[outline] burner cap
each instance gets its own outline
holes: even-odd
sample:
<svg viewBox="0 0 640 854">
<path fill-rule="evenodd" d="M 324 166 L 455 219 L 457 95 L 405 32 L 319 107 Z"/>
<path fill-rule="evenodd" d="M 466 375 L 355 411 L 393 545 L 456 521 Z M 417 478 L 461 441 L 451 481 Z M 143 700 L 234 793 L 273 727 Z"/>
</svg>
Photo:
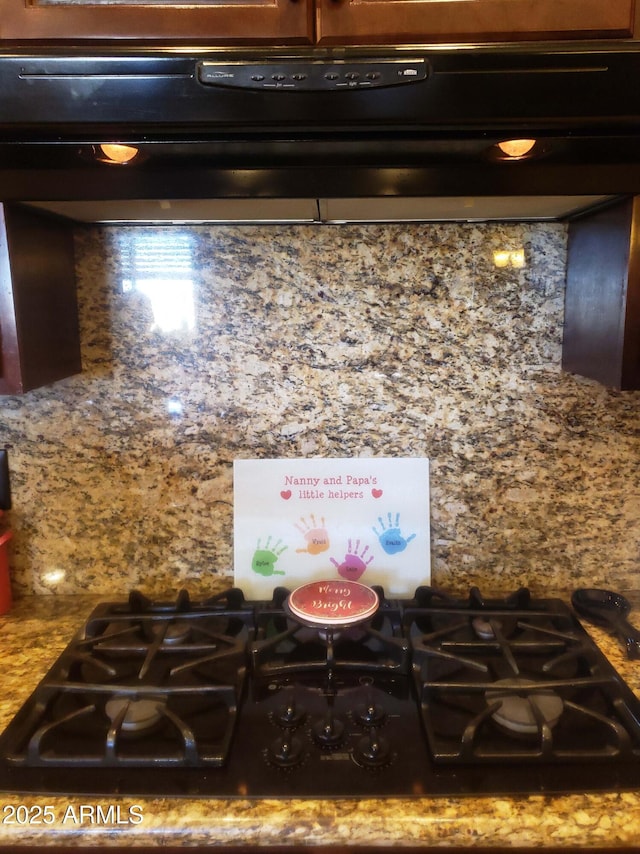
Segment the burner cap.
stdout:
<svg viewBox="0 0 640 854">
<path fill-rule="evenodd" d="M 532 680 L 520 679 L 503 679 L 494 683 L 494 687 L 486 692 L 485 699 L 489 705 L 499 701 L 501 705 L 492 715 L 493 720 L 505 729 L 517 734 L 534 735 L 539 731 L 538 719 L 533 707 L 535 706 L 543 722 L 552 727 L 556 724 L 562 713 L 564 705 L 561 697 L 550 689 L 539 688 L 541 684 Z M 516 693 L 505 690 L 499 690 L 501 685 L 513 685 L 514 681 L 523 688 L 522 693 Z"/>
<path fill-rule="evenodd" d="M 151 728 L 161 720 L 162 716 L 161 704 L 157 700 L 145 699 L 132 699 L 122 697 L 113 697 L 106 702 L 104 710 L 113 723 L 126 707 L 121 727 L 124 732 L 143 732 Z"/>
<path fill-rule="evenodd" d="M 305 625 L 327 628 L 338 628 L 350 626 L 371 618 L 378 609 L 379 601 L 378 596 L 374 590 L 360 583 L 344 580 L 332 581 L 315 581 L 304 585 L 294 590 L 289 596 L 288 607 L 291 614 Z"/>
<path fill-rule="evenodd" d="M 493 625 L 490 620 L 478 615 L 471 622 L 472 628 L 478 637 L 483 640 L 494 640 L 496 636 Z M 499 629 L 501 628 L 501 621 L 494 621 L 494 625 Z"/>
<path fill-rule="evenodd" d="M 162 643 L 169 646 L 180 645 L 186 643 L 189 637 L 192 625 L 188 620 L 181 619 L 177 619 L 171 621 L 168 625 L 164 622 L 160 623 L 153 623 L 151 626 L 151 633 L 154 638 L 163 635 L 162 639 Z"/>
</svg>

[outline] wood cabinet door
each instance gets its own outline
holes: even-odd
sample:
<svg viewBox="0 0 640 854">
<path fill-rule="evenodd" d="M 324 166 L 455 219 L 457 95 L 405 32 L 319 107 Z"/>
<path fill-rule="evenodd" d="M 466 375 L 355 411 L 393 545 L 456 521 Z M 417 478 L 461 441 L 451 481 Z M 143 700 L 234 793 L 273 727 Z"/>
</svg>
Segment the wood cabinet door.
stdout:
<svg viewBox="0 0 640 854">
<path fill-rule="evenodd" d="M 313 40 L 313 10 L 311 2 L 304 0 L 195 0 L 189 3 L 167 0 L 0 0 L 0 40 L 25 40 L 48 39 L 76 41 L 82 39 L 113 39 L 143 41 L 182 42 L 186 40 L 217 44 L 268 44 L 287 43 L 310 44 Z"/>
<path fill-rule="evenodd" d="M 518 41 L 526 39 L 628 37 L 632 34 L 634 0 L 316 0 L 317 41 L 321 44 L 362 44 L 451 42 Z"/>
<path fill-rule="evenodd" d="M 81 372 L 81 355 L 78 322 L 72 230 L 66 222 L 26 210 L 16 205 L 0 204 L 0 395 L 22 393 Z"/>
<path fill-rule="evenodd" d="M 569 224 L 569 230 L 562 365 L 563 370 L 593 379 L 609 387 L 622 390 L 640 390 L 640 239 L 640 197 L 635 197 L 586 215 Z"/>
</svg>

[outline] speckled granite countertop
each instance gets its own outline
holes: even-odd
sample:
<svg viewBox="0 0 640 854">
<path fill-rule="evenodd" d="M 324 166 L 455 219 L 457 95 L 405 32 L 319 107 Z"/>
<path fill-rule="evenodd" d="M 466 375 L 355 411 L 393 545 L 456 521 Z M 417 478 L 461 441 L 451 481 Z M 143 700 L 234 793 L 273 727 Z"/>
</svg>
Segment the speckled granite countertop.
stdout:
<svg viewBox="0 0 640 854">
<path fill-rule="evenodd" d="M 636 850 L 640 842 L 640 792 L 593 795 L 418 799 L 344 800 L 332 801 L 312 800 L 128 799 L 37 797 L 0 793 L 0 846 L 130 846 L 134 847 L 209 846 L 365 847 L 372 846 L 432 847 L 581 849 L 603 847 Z M 21 600 L 8 615 L 0 618 L 0 655 L 4 664 L 3 690 L 0 696 L 0 728 L 4 728 L 97 602 L 97 596 L 45 596 Z M 640 665 L 626 662 L 615 640 L 595 629 L 594 636 L 608 657 L 637 694 L 640 690 Z"/>
</svg>

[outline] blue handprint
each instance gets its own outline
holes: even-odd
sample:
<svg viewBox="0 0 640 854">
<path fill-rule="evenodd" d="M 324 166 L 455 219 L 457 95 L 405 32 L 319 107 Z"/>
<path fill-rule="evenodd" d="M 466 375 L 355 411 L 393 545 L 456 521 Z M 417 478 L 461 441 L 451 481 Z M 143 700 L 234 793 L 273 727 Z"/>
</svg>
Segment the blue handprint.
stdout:
<svg viewBox="0 0 640 854">
<path fill-rule="evenodd" d="M 402 536 L 400 529 L 400 514 L 396 513 L 395 520 L 392 520 L 392 514 L 390 511 L 387 516 L 388 522 L 387 527 L 381 516 L 377 518 L 382 531 L 378 531 L 376 527 L 373 527 L 373 531 L 379 539 L 380 544 L 385 552 L 390 555 L 396 554 L 403 551 L 407 547 L 408 543 L 416 537 L 415 532 L 406 538 Z"/>
</svg>

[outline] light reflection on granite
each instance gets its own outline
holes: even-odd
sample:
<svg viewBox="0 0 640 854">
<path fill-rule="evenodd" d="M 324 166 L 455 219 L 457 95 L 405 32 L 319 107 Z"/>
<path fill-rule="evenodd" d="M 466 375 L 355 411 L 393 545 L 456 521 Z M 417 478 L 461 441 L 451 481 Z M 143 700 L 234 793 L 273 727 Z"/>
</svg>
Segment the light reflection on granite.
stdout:
<svg viewBox="0 0 640 854">
<path fill-rule="evenodd" d="M 629 590 L 637 586 L 640 532 L 640 393 L 617 393 L 560 371 L 566 230 L 561 224 L 444 224 L 434 225 L 142 228 L 78 229 L 76 241 L 84 373 L 28 395 L 2 399 L 2 444 L 10 445 L 14 493 L 12 561 L 15 593 L 111 593 L 136 586 L 153 593 L 187 585 L 193 592 L 206 592 L 211 576 L 230 575 L 232 568 L 232 462 L 235 457 L 322 456 L 427 456 L 431 458 L 433 580 L 454 592 L 475 584 L 498 593 L 526 583 L 536 591 L 593 584 Z M 520 259 L 524 247 L 524 265 L 495 266 L 493 257 Z"/>
</svg>

